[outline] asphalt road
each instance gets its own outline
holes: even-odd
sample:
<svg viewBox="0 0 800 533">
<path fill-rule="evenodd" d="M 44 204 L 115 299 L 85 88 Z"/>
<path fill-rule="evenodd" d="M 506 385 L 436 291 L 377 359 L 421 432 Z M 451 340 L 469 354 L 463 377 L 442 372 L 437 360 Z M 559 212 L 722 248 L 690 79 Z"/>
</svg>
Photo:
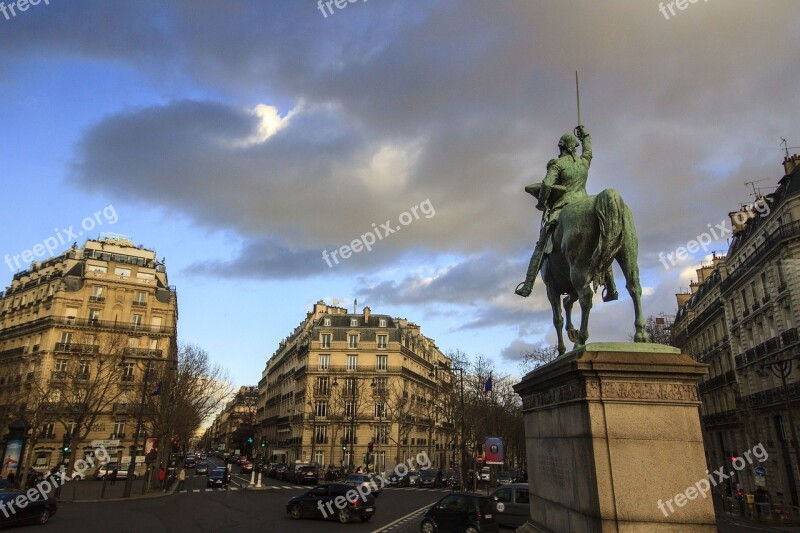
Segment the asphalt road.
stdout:
<svg viewBox="0 0 800 533">
<path fill-rule="evenodd" d="M 444 489 L 386 488 L 376 500 L 376 513 L 370 522 L 353 521 L 349 524 L 340 524 L 333 520 L 309 520 L 293 521 L 287 515 L 285 506 L 290 497 L 310 488 L 263 478 L 264 490 L 244 490 L 251 477 L 234 475 L 232 484 L 226 489 L 206 488 L 206 475 L 196 476 L 189 470 L 183 491 L 165 497 L 123 501 L 91 503 L 67 502 L 60 504 L 58 512 L 46 528 L 66 532 L 144 532 L 148 533 L 198 531 L 233 531 L 240 532 L 289 531 L 296 533 L 332 531 L 396 533 L 407 526 L 415 525 L 407 531 L 419 531 L 419 519 L 403 518 L 430 505 L 442 497 L 448 491 Z"/>
</svg>

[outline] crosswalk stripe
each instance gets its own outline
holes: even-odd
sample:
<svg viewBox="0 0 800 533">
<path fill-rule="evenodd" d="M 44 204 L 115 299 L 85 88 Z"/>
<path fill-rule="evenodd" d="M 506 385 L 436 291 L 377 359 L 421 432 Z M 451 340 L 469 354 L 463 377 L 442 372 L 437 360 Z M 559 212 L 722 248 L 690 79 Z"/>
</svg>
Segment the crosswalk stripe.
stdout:
<svg viewBox="0 0 800 533">
<path fill-rule="evenodd" d="M 195 489 L 191 492 L 196 493 L 200 492 L 200 489 Z"/>
</svg>

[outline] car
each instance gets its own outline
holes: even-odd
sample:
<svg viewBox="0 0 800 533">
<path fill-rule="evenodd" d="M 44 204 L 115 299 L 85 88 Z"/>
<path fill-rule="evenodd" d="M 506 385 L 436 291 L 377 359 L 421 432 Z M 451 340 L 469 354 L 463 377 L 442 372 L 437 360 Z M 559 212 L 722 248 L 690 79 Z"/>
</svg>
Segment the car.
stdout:
<svg viewBox="0 0 800 533">
<path fill-rule="evenodd" d="M 438 476 L 438 470 L 430 469 L 426 469 L 428 470 L 423 470 L 420 474 L 417 482 L 417 486 L 424 487 L 437 488 L 439 483 Z"/>
<path fill-rule="evenodd" d="M 57 513 L 57 504 L 55 499 L 51 499 L 48 494 L 38 491 L 37 499 L 27 496 L 26 492 L 14 488 L 12 483 L 7 480 L 0 479 L 0 505 L 6 511 L 0 514 L 0 527 L 6 527 L 26 523 L 45 524 Z M 20 507 L 15 501 L 21 497 L 28 503 L 25 507 Z"/>
<path fill-rule="evenodd" d="M 200 461 L 197 465 L 195 469 L 195 475 L 208 474 L 209 472 L 209 463 L 206 461 Z"/>
<path fill-rule="evenodd" d="M 188 456 L 184 461 L 184 468 L 195 468 L 197 465 L 197 461 L 195 457 L 193 456 Z"/>
<path fill-rule="evenodd" d="M 374 514 L 376 509 L 374 498 L 370 495 L 362 496 L 357 493 L 353 498 L 353 486 L 340 483 L 333 483 L 320 485 L 302 494 L 294 496 L 287 502 L 286 509 L 290 517 L 297 520 L 308 517 L 327 518 L 334 518 L 343 523 L 349 523 L 355 516 L 365 522 L 370 520 Z M 336 505 L 337 499 L 340 505 Z"/>
<path fill-rule="evenodd" d="M 229 480 L 228 475 L 228 471 L 226 467 L 216 467 L 208 473 L 207 478 L 207 487 L 223 487 L 227 485 Z"/>
<path fill-rule="evenodd" d="M 414 470 L 415 471 L 409 471 L 408 474 L 409 486 L 418 486 L 418 482 L 420 473 L 418 471 Z"/>
<path fill-rule="evenodd" d="M 478 480 L 483 483 L 487 485 L 490 481 L 491 477 L 491 468 L 488 466 L 483 466 L 480 471 Z"/>
<path fill-rule="evenodd" d="M 516 472 L 512 470 L 505 470 L 498 473 L 496 478 L 496 482 L 498 486 L 512 483 L 516 480 L 517 476 Z"/>
<path fill-rule="evenodd" d="M 370 474 L 350 474 L 344 479 L 344 484 L 357 488 L 362 487 L 369 487 L 369 493 L 375 497 L 379 497 L 382 489 L 382 483 L 374 476 Z M 368 490 L 365 488 L 361 490 Z"/>
<path fill-rule="evenodd" d="M 387 485 L 393 487 L 404 487 L 409 486 L 409 477 L 406 472 L 402 475 L 396 472 L 392 472 L 387 479 Z"/>
<path fill-rule="evenodd" d="M 290 467 L 286 465 L 280 465 L 276 470 L 275 479 L 283 481 L 288 481 L 289 477 L 291 473 Z"/>
<path fill-rule="evenodd" d="M 458 533 L 467 532 L 474 533 L 499 532 L 498 524 L 495 517 L 496 513 L 492 502 L 488 497 L 467 493 L 452 493 L 442 498 L 425 512 L 420 527 L 421 533 Z"/>
<path fill-rule="evenodd" d="M 250 461 L 246 461 L 241 463 L 240 472 L 240 474 L 251 474 L 253 471 L 253 465 Z"/>
<path fill-rule="evenodd" d="M 94 475 L 95 479 L 100 480 L 107 479 L 114 470 L 117 469 L 116 480 L 126 479 L 129 467 L 129 465 L 121 465 L 118 463 L 108 463 L 108 464 L 101 466 L 96 470 Z M 133 472 L 134 479 L 138 479 L 139 475 L 136 471 Z"/>
<path fill-rule="evenodd" d="M 198 460 L 203 461 L 207 460 L 208 459 L 208 455 L 206 453 L 202 453 L 198 455 Z"/>
<path fill-rule="evenodd" d="M 293 482 L 300 484 L 317 484 L 319 477 L 319 468 L 315 465 L 303 465 L 295 470 Z"/>
<path fill-rule="evenodd" d="M 494 490 L 489 496 L 496 511 L 495 515 L 498 525 L 517 527 L 524 525 L 530 516 L 530 501 L 529 488 L 527 483 L 510 483 L 502 486 Z"/>
</svg>

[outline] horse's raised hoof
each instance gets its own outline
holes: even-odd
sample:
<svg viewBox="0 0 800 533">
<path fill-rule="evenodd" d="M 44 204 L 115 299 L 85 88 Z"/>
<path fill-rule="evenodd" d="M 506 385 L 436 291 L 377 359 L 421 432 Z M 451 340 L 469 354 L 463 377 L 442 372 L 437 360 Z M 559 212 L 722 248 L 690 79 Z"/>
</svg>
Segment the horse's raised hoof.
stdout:
<svg viewBox="0 0 800 533">
<path fill-rule="evenodd" d="M 603 301 L 606 302 L 614 301 L 618 300 L 618 292 L 615 290 L 611 292 L 604 290 L 602 297 Z"/>
<path fill-rule="evenodd" d="M 634 342 L 641 342 L 645 343 L 649 341 L 649 340 L 648 336 L 646 332 L 637 332 L 634 337 Z"/>
<path fill-rule="evenodd" d="M 526 282 L 521 282 L 515 290 L 515 293 L 523 297 L 526 297 L 530 295 L 532 291 L 532 286 L 527 284 Z"/>
<path fill-rule="evenodd" d="M 571 342 L 576 343 L 577 341 L 577 330 L 573 328 L 568 328 L 567 333 L 568 337 Z"/>
</svg>

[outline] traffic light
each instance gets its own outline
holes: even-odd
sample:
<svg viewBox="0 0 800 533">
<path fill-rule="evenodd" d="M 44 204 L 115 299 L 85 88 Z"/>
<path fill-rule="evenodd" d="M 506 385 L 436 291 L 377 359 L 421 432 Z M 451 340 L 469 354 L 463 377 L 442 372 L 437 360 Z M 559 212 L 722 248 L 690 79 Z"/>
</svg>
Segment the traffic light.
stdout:
<svg viewBox="0 0 800 533">
<path fill-rule="evenodd" d="M 254 440 L 252 436 L 251 436 L 247 438 L 247 443 L 249 444 L 253 444 Z"/>
<path fill-rule="evenodd" d="M 171 452 L 174 453 L 178 453 L 180 449 L 180 444 L 178 439 L 177 438 L 173 438 L 171 442 Z"/>
<path fill-rule="evenodd" d="M 68 454 L 70 452 L 70 448 L 71 444 L 70 439 L 65 436 L 63 442 L 62 447 L 62 451 L 64 454 Z"/>
<path fill-rule="evenodd" d="M 260 442 L 260 447 L 265 448 L 267 445 L 267 441 L 265 436 L 262 436 Z"/>
<path fill-rule="evenodd" d="M 347 448 L 347 446 L 346 445 L 342 445 L 342 452 L 346 452 Z"/>
</svg>

